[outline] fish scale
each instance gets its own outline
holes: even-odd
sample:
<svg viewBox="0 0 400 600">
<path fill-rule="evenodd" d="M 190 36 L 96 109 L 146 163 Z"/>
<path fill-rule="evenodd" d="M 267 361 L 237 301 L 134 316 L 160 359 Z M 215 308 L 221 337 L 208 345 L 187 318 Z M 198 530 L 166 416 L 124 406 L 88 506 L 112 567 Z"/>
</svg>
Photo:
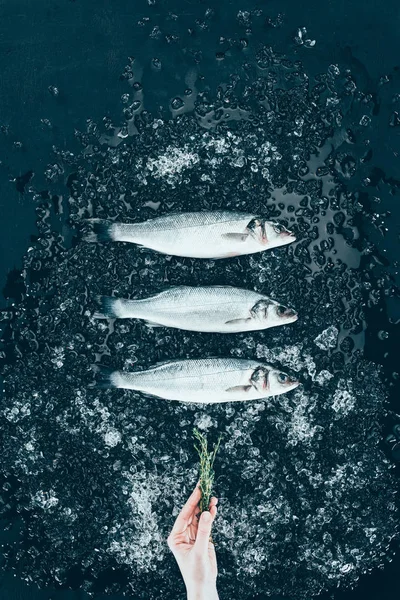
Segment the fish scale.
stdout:
<svg viewBox="0 0 400 600">
<path fill-rule="evenodd" d="M 246 359 L 222 358 L 210 358 L 168 362 L 144 371 L 129 372 L 121 371 L 111 371 L 97 366 L 97 382 L 102 387 L 110 387 L 134 390 L 165 399 L 186 402 L 209 403 L 250 400 L 259 399 L 281 394 L 297 387 L 298 381 L 290 378 L 287 374 L 274 368 L 273 366 Z"/>
<path fill-rule="evenodd" d="M 210 258 L 215 259 L 257 253 L 271 248 L 288 244 L 295 240 L 295 236 L 281 225 L 264 219 L 256 215 L 231 211 L 206 211 L 202 212 L 192 212 L 161 216 L 141 223 L 122 223 L 91 219 L 92 232 L 86 236 L 86 241 L 108 241 L 133 243 L 165 254 L 193 258 Z"/>
<path fill-rule="evenodd" d="M 100 297 L 102 312 L 96 312 L 95 317 L 132 318 L 139 318 L 156 325 L 195 331 L 209 332 L 230 333 L 263 329 L 292 322 L 297 319 L 297 313 L 292 309 L 286 308 L 268 297 L 253 291 L 227 286 L 193 287 L 182 286 L 171 288 L 152 297 L 138 300 L 132 300 L 107 297 Z"/>
</svg>

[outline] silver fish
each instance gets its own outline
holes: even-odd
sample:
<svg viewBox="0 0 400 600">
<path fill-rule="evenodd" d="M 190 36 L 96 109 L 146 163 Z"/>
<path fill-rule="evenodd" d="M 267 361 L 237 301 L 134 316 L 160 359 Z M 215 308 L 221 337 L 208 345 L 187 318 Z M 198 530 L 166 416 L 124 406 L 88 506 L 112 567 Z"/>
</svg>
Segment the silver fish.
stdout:
<svg viewBox="0 0 400 600">
<path fill-rule="evenodd" d="M 220 358 L 211 358 L 196 360 L 187 360 L 164 363 L 144 371 L 129 372 L 121 371 L 112 371 L 97 366 L 97 381 L 98 387 L 113 388 L 121 388 L 139 391 L 154 396 L 169 400 L 175 400 L 184 402 L 207 403 L 254 400 L 283 394 L 297 387 L 299 382 L 280 370 L 269 365 L 246 359 Z"/>
<path fill-rule="evenodd" d="M 184 257 L 218 259 L 261 252 L 279 246 L 286 245 L 296 240 L 295 236 L 282 225 L 251 214 L 225 211 L 195 212 L 166 215 L 140 223 L 127 224 L 96 219 L 90 219 L 92 230 L 86 237 L 86 241 L 113 241 L 130 242 L 166 254 Z"/>
<path fill-rule="evenodd" d="M 193 331 L 227 333 L 231 333 L 264 329 L 297 321 L 297 313 L 293 309 L 288 308 L 269 298 L 256 292 L 228 286 L 198 287 L 181 286 L 171 288 L 156 295 L 148 298 L 137 300 L 120 299 L 111 297 L 100 297 L 99 301 L 103 310 L 94 314 L 94 318 L 133 318 L 142 319 L 153 326 L 161 326 L 170 327 Z"/>
</svg>

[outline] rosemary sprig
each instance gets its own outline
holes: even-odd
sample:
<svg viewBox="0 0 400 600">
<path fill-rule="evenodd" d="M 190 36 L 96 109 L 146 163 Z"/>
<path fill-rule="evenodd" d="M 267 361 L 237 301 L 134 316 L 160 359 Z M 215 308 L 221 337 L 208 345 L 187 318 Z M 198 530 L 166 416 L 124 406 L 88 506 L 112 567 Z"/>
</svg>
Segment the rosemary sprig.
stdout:
<svg viewBox="0 0 400 600">
<path fill-rule="evenodd" d="M 201 512 L 208 510 L 214 481 L 215 473 L 213 467 L 216 455 L 219 448 L 222 436 L 220 436 L 212 451 L 209 451 L 206 437 L 196 428 L 193 428 L 193 435 L 198 441 L 198 445 L 193 444 L 199 455 L 200 461 L 200 483 L 201 497 L 199 505 L 200 511 Z"/>
</svg>

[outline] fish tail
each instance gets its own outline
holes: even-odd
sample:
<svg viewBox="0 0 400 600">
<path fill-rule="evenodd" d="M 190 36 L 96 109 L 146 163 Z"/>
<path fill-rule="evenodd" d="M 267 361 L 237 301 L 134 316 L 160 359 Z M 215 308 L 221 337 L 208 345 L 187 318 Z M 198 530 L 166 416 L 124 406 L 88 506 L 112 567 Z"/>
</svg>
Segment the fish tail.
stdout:
<svg viewBox="0 0 400 600">
<path fill-rule="evenodd" d="M 93 387 L 100 389 L 106 389 L 119 387 L 117 384 L 118 372 L 111 368 L 100 365 L 93 365 L 92 367 L 95 374 L 95 381 Z"/>
<path fill-rule="evenodd" d="M 99 219 L 89 219 L 86 221 L 90 224 L 90 229 L 88 233 L 84 236 L 84 239 L 89 242 L 94 242 L 115 241 L 115 237 L 113 234 L 115 223 L 107 220 Z"/>
<path fill-rule="evenodd" d="M 94 318 L 102 319 L 103 318 L 117 318 L 121 315 L 117 308 L 120 302 L 117 298 L 106 296 L 97 296 L 96 300 L 97 300 L 100 310 L 95 312 L 93 315 Z"/>
</svg>

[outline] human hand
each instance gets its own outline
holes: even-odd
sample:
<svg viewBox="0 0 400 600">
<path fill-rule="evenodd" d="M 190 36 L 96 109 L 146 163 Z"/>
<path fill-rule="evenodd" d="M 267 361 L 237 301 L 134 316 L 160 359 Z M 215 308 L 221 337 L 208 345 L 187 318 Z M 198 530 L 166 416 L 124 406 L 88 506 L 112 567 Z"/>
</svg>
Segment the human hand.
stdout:
<svg viewBox="0 0 400 600">
<path fill-rule="evenodd" d="M 218 600 L 218 595 L 216 587 L 217 569 L 217 563 L 214 545 L 210 540 L 212 524 L 217 513 L 217 506 L 218 498 L 212 497 L 210 501 L 209 511 L 205 511 L 199 516 L 199 510 L 198 505 L 201 495 L 199 483 L 196 487 L 179 514 L 168 538 L 168 545 L 174 555 L 179 567 L 186 586 L 188 600 Z"/>
</svg>

